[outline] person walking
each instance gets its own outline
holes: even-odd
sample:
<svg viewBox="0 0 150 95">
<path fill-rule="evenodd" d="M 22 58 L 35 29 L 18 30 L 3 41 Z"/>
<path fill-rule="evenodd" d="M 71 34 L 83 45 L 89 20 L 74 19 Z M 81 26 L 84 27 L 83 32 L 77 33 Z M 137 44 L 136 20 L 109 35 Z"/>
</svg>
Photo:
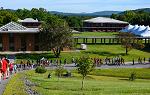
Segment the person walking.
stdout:
<svg viewBox="0 0 150 95">
<path fill-rule="evenodd" d="M 2 64 L 2 71 L 4 75 L 3 80 L 7 79 L 6 78 L 7 72 L 7 68 L 8 64 L 6 60 L 6 57 L 4 55 L 2 58 L 2 62 L 1 60 Z"/>
</svg>

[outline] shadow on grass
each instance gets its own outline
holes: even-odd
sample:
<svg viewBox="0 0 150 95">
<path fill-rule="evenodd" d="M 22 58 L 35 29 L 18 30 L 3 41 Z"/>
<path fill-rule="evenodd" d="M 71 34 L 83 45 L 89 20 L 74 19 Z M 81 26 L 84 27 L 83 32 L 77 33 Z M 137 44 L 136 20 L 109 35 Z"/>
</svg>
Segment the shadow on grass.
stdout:
<svg viewBox="0 0 150 95">
<path fill-rule="evenodd" d="M 39 59 L 43 58 L 43 57 L 48 59 L 51 58 L 55 58 L 54 54 L 50 53 L 43 53 L 41 54 L 17 54 L 16 57 L 18 59 L 33 59 L 31 60 L 35 59 Z"/>
<path fill-rule="evenodd" d="M 88 54 L 96 54 L 102 56 L 119 56 L 117 55 L 125 56 L 127 54 L 123 53 L 117 53 L 117 54 L 109 52 L 101 52 L 91 51 L 93 52 L 89 51 L 83 51 L 83 53 Z"/>
<path fill-rule="evenodd" d="M 141 48 L 142 51 L 150 53 L 150 44 L 148 44 L 146 45 L 145 46 L 142 50 Z"/>
</svg>

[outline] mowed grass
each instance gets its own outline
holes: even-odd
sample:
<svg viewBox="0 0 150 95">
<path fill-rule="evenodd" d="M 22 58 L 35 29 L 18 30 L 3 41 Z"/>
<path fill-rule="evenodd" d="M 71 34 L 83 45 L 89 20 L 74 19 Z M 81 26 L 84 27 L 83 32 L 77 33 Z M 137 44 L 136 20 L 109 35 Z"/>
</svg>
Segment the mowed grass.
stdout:
<svg viewBox="0 0 150 95">
<path fill-rule="evenodd" d="M 4 94 L 2 95 L 26 95 L 26 93 L 23 80 L 21 79 L 26 77 L 27 79 L 36 84 L 35 86 L 31 86 L 32 90 L 36 91 L 41 95 L 149 95 L 150 93 L 150 69 L 140 69 L 136 68 L 130 69 L 132 68 L 125 68 L 119 69 L 115 68 L 117 69 L 105 69 L 97 70 L 93 71 L 90 75 L 87 76 L 84 82 L 84 89 L 82 92 L 81 87 L 81 75 L 78 74 L 76 70 L 71 71 L 72 73 L 72 77 L 66 78 L 65 77 L 58 79 L 55 75 L 55 74 L 54 70 L 49 70 L 44 74 L 40 74 L 34 73 L 36 72 L 32 70 L 19 73 L 15 76 L 13 76 L 6 88 Z M 128 78 L 130 76 L 130 72 L 133 71 L 137 73 L 137 79 L 134 81 L 129 81 Z M 47 77 L 50 72 L 53 78 L 49 79 Z M 141 79 L 138 78 L 143 78 Z"/>
<path fill-rule="evenodd" d="M 136 62 L 140 56 L 142 58 L 146 57 L 144 58 L 149 58 L 150 56 L 150 52 L 140 51 L 142 50 L 133 49 L 127 53 L 129 54 L 127 56 L 125 53 L 125 48 L 124 48 L 120 45 L 87 45 L 87 50 L 81 50 L 75 51 L 71 52 L 73 51 L 63 52 L 61 54 L 60 59 L 62 59 L 62 63 L 64 59 L 67 59 L 67 62 L 70 63 L 71 63 L 71 59 L 74 58 L 78 58 L 82 56 L 87 55 L 93 58 L 101 58 L 103 59 L 107 57 L 112 58 L 118 56 L 122 56 L 125 60 L 125 62 L 132 62 L 132 61 L 134 58 Z M 46 57 L 45 58 L 54 60 L 55 58 L 54 54 L 51 52 L 47 52 L 49 53 L 39 54 L 23 54 L 15 56 L 17 57 L 16 63 L 21 63 L 19 62 L 23 59 L 28 59 L 32 60 L 41 59 L 42 57 Z M 79 44 L 77 47 L 78 48 L 80 48 Z"/>
<path fill-rule="evenodd" d="M 32 87 L 33 89 L 38 91 L 41 95 L 132 95 L 149 95 L 150 93 L 150 80 L 142 79 L 138 79 L 134 81 L 130 81 L 129 82 L 128 77 L 112 77 L 104 76 L 90 75 L 87 77 L 86 78 L 85 82 L 84 89 L 85 90 L 81 91 L 81 79 L 80 75 L 76 73 L 72 73 L 72 77 L 68 78 L 60 78 L 59 82 L 57 78 L 54 74 L 54 71 L 50 71 L 44 74 L 37 74 L 33 72 L 35 71 L 28 71 L 30 72 L 26 72 L 26 74 L 31 81 L 39 85 L 37 86 Z M 49 72 L 52 74 L 52 78 L 50 79 L 47 78 L 47 76 Z M 129 69 L 125 69 L 126 73 L 127 73 Z M 138 70 L 139 69 L 135 70 L 138 71 Z M 145 69 L 141 70 L 142 71 Z M 101 72 L 100 70 L 99 73 Z M 114 71 L 113 69 L 112 71 Z M 143 76 L 145 76 L 144 74 Z M 102 72 L 103 74 L 103 71 Z M 108 73 L 109 75 L 109 72 Z"/>
<path fill-rule="evenodd" d="M 73 36 L 86 37 L 95 36 L 93 37 L 106 36 L 114 36 L 118 34 L 118 32 L 82 32 L 78 33 L 74 33 Z"/>
</svg>

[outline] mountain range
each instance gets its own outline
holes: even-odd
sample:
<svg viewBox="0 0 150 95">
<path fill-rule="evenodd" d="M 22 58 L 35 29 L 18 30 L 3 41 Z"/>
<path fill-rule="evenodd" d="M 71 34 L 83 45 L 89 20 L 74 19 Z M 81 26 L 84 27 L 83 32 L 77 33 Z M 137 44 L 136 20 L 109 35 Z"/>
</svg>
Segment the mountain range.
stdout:
<svg viewBox="0 0 150 95">
<path fill-rule="evenodd" d="M 113 14 L 117 14 L 123 12 L 121 11 L 103 11 L 90 13 L 67 13 L 54 11 L 50 11 L 50 13 L 59 15 L 72 16 L 109 16 Z"/>
<path fill-rule="evenodd" d="M 108 17 L 112 15 L 113 14 L 121 14 L 125 12 L 123 11 L 102 11 L 90 13 L 67 13 L 54 11 L 50 11 L 50 13 L 59 15 L 72 16 L 104 16 Z M 131 10 L 137 12 L 139 11 L 150 12 L 150 8 L 140 8 L 142 9 Z"/>
</svg>

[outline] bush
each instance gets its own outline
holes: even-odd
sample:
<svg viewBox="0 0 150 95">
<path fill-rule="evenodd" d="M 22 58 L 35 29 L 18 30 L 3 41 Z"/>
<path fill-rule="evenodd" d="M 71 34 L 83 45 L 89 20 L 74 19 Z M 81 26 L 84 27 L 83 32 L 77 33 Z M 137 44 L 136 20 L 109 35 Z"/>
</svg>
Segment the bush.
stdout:
<svg viewBox="0 0 150 95">
<path fill-rule="evenodd" d="M 130 81 L 134 81 L 136 78 L 136 73 L 132 72 L 129 78 Z"/>
<path fill-rule="evenodd" d="M 38 66 L 35 70 L 36 73 L 41 73 L 41 74 L 46 72 L 48 70 L 46 69 L 42 66 Z"/>
</svg>

